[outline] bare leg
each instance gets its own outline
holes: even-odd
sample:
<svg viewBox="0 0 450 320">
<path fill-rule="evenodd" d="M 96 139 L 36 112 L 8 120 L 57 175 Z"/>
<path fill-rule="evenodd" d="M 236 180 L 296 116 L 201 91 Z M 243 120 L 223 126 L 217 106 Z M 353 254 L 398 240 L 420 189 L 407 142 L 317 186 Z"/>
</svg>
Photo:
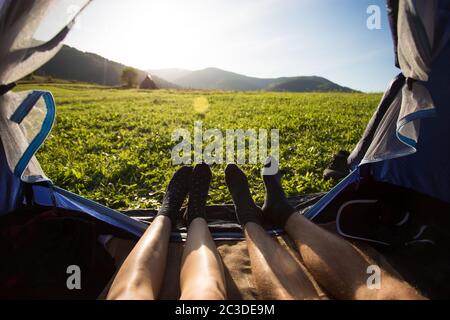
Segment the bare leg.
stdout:
<svg viewBox="0 0 450 320">
<path fill-rule="evenodd" d="M 302 216 L 298 214 L 292 214 L 288 219 L 285 228 L 289 235 L 295 242 L 306 266 L 318 282 L 324 286 L 333 296 L 340 299 L 425 299 L 415 289 L 405 282 L 389 274 L 380 268 L 381 274 L 380 289 L 370 289 L 367 285 L 367 281 L 370 275 L 367 268 L 373 264 L 366 256 L 347 241 L 323 229 Z"/>
<path fill-rule="evenodd" d="M 157 216 L 133 249 L 120 268 L 115 278 L 108 294 L 107 299 L 153 300 L 157 298 L 161 287 L 162 281 L 166 267 L 167 253 L 172 223 L 177 217 L 181 206 L 188 192 L 192 171 L 192 167 L 182 167 L 173 176 L 168 186 L 160 209 Z"/>
<path fill-rule="evenodd" d="M 305 273 L 296 260 L 270 236 L 266 232 L 261 226 L 252 222 L 248 222 L 244 227 L 252 269 L 258 291 L 263 299 L 289 300 L 294 299 L 298 300 L 303 299 L 319 299 L 318 294 L 310 280 Z"/>
<path fill-rule="evenodd" d="M 236 209 L 238 220 L 244 228 L 253 273 L 258 291 L 263 299 L 317 299 L 318 295 L 313 285 L 297 261 L 278 243 L 265 232 L 261 225 L 261 209 L 255 205 L 249 191 L 248 182 L 243 172 L 235 165 L 232 164 L 227 166 L 225 173 L 227 185 L 231 192 Z"/>
<path fill-rule="evenodd" d="M 380 268 L 381 276 L 381 289 L 369 289 L 367 282 L 370 275 L 367 268 L 372 265 L 367 256 L 347 241 L 327 231 L 298 214 L 294 213 L 295 211 L 289 204 L 281 185 L 281 174 L 273 175 L 267 175 L 263 176 L 266 192 L 266 200 L 263 210 L 264 216 L 275 225 L 285 229 L 296 244 L 305 265 L 319 283 L 337 299 L 423 299 L 421 295 L 408 284 L 396 278 Z M 275 159 L 268 157 L 266 165 L 275 164 Z"/>
<path fill-rule="evenodd" d="M 202 218 L 195 218 L 190 224 L 188 232 L 188 236 L 183 255 L 180 278 L 181 292 L 181 300 L 222 300 L 226 299 L 226 290 L 225 279 L 222 262 L 205 220 Z"/>
<path fill-rule="evenodd" d="M 199 299 L 216 300 L 222 300 L 226 298 L 225 280 L 222 262 L 207 225 L 206 218 L 206 205 L 212 174 L 210 168 L 207 164 L 202 163 L 195 166 L 192 175 L 192 179 L 189 194 L 189 201 L 185 216 L 185 218 L 189 227 L 187 240 L 183 255 L 180 278 L 181 292 L 181 300 L 195 300 Z"/>
<path fill-rule="evenodd" d="M 171 228 L 171 222 L 169 218 L 164 216 L 158 216 L 152 223 L 123 263 L 116 276 L 106 299 L 141 300 L 153 300 L 157 298 L 160 290 L 166 264 L 167 252 Z"/>
</svg>

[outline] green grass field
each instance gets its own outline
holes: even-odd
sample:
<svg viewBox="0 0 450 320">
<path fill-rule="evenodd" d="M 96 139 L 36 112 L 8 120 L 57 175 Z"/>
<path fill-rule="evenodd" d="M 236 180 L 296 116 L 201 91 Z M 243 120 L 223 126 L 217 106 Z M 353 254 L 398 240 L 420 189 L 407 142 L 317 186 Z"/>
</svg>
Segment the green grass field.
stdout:
<svg viewBox="0 0 450 320">
<path fill-rule="evenodd" d="M 18 90 L 37 89 L 51 90 L 54 95 L 57 105 L 57 119 L 50 137 L 38 153 L 37 157 L 46 173 L 57 185 L 116 209 L 135 208 L 153 208 L 158 206 L 170 177 L 177 168 L 171 163 L 171 151 L 176 142 L 171 140 L 171 132 L 177 128 L 185 128 L 192 132 L 195 120 L 203 120 L 204 129 L 216 128 L 224 131 L 228 129 L 269 129 L 276 128 L 280 130 L 280 163 L 285 172 L 283 184 L 289 196 L 305 193 L 327 191 L 333 184 L 322 179 L 322 171 L 329 161 L 332 154 L 341 149 L 351 150 L 359 139 L 381 96 L 376 94 L 307 93 L 309 94 L 247 92 L 243 93 L 225 92 L 162 91 L 119 90 L 78 84 L 57 84 L 35 85 L 28 84 L 19 86 Z M 223 165 L 213 165 L 214 179 L 211 187 L 209 203 L 223 203 L 231 200 L 224 182 Z M 248 165 L 242 167 L 249 176 L 252 192 L 258 203 L 263 200 L 264 190 L 260 176 L 260 166 Z M 208 100 L 208 109 L 200 114 L 194 106 L 199 98 Z"/>
</svg>

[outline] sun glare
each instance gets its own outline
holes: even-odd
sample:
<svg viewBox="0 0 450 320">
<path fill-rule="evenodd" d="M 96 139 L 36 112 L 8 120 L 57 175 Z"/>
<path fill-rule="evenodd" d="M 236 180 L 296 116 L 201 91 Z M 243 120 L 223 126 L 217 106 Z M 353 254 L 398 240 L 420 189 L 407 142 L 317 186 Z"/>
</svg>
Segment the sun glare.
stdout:
<svg viewBox="0 0 450 320">
<path fill-rule="evenodd" d="M 179 68 L 190 68 L 204 65 L 209 56 L 214 56 L 214 60 L 223 60 L 225 52 L 221 49 L 218 41 L 224 34 L 220 24 L 212 23 L 212 21 L 218 22 L 218 17 L 214 17 L 214 12 L 209 12 L 208 17 L 203 14 L 199 2 L 175 4 L 172 2 L 152 1 L 147 4 L 143 4 L 138 13 L 126 24 L 127 35 L 122 37 L 127 44 L 134 48 L 138 42 L 140 50 L 133 52 L 127 52 L 132 56 L 135 65 L 157 66 L 160 68 L 173 67 L 175 60 Z"/>
<path fill-rule="evenodd" d="M 209 109 L 209 103 L 206 97 L 197 97 L 196 99 L 195 97 L 193 104 L 194 110 L 196 113 L 203 114 Z"/>
</svg>

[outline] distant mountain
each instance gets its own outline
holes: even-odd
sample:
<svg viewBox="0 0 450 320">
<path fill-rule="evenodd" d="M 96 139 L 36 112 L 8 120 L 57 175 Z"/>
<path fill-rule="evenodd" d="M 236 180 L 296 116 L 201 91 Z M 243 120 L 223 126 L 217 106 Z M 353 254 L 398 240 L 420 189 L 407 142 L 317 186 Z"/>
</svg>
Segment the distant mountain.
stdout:
<svg viewBox="0 0 450 320">
<path fill-rule="evenodd" d="M 322 77 L 312 76 L 300 76 L 302 77 L 286 78 L 278 79 L 269 85 L 265 90 L 269 91 L 284 92 L 356 92 L 355 90 L 345 87 L 339 85 L 329 80 Z"/>
<path fill-rule="evenodd" d="M 259 90 L 263 90 L 271 81 L 267 79 L 261 79 L 247 76 L 215 68 L 208 68 L 201 70 L 192 72 L 176 80 L 175 83 L 185 88 L 202 89 L 240 90 L 244 91 Z"/>
<path fill-rule="evenodd" d="M 355 92 L 355 90 L 341 86 L 324 78 L 315 76 L 286 77 L 278 78 L 263 78 L 251 77 L 215 68 L 207 68 L 196 71 L 190 71 L 178 69 L 167 69 L 151 70 L 152 74 L 169 80 L 173 83 L 181 87 L 193 89 L 201 89 L 210 90 L 214 89 L 244 91 L 260 90 L 267 91 L 290 92 Z"/>
<path fill-rule="evenodd" d="M 158 69 L 146 71 L 137 70 L 139 83 L 150 73 L 158 88 L 167 89 L 187 89 L 251 91 L 257 90 L 266 91 L 291 92 L 355 92 L 354 90 L 339 85 L 321 77 L 309 76 L 274 78 L 257 78 L 215 68 L 210 68 L 194 71 L 173 68 L 169 69 Z M 51 60 L 34 73 L 39 76 L 50 76 L 54 78 L 66 80 L 73 80 L 109 86 L 121 86 L 120 78 L 123 70 L 126 66 L 117 62 L 111 61 L 93 53 L 83 52 L 68 46 L 63 46 L 62 50 Z"/>
<path fill-rule="evenodd" d="M 126 66 L 116 62 L 108 60 L 96 54 L 80 51 L 74 48 L 64 45 L 60 52 L 46 64 L 35 72 L 36 75 L 45 76 L 49 76 L 60 79 L 69 80 L 73 80 L 109 86 L 117 86 L 121 85 L 120 78 L 123 70 Z M 157 76 L 152 75 L 153 80 L 158 88 L 179 89 L 179 86 Z M 148 73 L 141 70 L 137 70 L 139 83 L 146 77 Z"/>
</svg>

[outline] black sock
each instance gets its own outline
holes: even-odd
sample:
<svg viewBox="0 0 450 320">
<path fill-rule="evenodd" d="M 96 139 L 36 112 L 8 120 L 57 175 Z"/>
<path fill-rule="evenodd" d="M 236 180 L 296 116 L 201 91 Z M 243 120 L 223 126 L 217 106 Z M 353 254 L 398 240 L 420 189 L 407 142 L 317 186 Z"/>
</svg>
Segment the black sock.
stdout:
<svg viewBox="0 0 450 320">
<path fill-rule="evenodd" d="M 206 221 L 206 204 L 210 183 L 212 178 L 212 174 L 209 165 L 203 163 L 195 166 L 193 171 L 190 189 L 189 194 L 189 200 L 187 209 L 185 213 L 185 218 L 188 227 L 192 221 L 197 218 L 204 218 Z"/>
<path fill-rule="evenodd" d="M 262 223 L 261 209 L 255 204 L 251 196 L 247 178 L 240 168 L 234 164 L 228 164 L 225 170 L 225 175 L 226 183 L 232 196 L 238 221 L 243 226 L 249 222 L 253 222 L 261 225 Z"/>
<path fill-rule="evenodd" d="M 281 185 L 281 174 L 279 171 L 274 175 L 264 174 L 263 170 L 263 179 L 266 191 L 266 195 L 264 204 L 262 209 L 264 217 L 266 217 L 273 225 L 277 227 L 284 228 L 287 220 L 295 211 L 295 210 L 289 203 L 283 189 Z M 273 157 L 269 157 L 266 161 L 265 168 L 271 166 L 275 166 L 274 161 L 276 161 Z"/>
<path fill-rule="evenodd" d="M 176 222 L 180 209 L 189 191 L 189 186 L 191 179 L 192 171 L 192 167 L 184 166 L 175 173 L 170 181 L 163 199 L 162 205 L 157 214 L 157 216 L 166 216 L 171 219 L 172 223 Z"/>
</svg>

